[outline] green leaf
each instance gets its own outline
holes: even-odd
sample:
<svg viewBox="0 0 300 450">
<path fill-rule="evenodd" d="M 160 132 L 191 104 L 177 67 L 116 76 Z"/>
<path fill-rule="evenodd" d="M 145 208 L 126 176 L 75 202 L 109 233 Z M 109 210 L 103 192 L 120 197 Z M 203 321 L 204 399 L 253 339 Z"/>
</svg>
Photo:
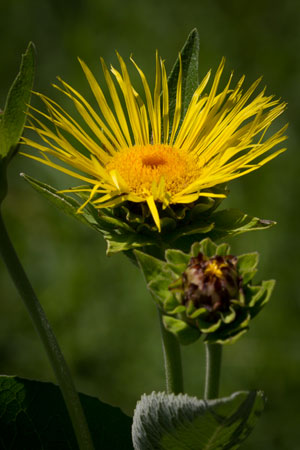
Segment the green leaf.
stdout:
<svg viewBox="0 0 300 450">
<path fill-rule="evenodd" d="M 128 224 L 108 215 L 99 215 L 98 211 L 90 204 L 85 207 L 79 214 L 78 211 L 80 204 L 77 200 L 70 196 L 61 193 L 53 187 L 34 179 L 28 175 L 22 174 L 20 175 L 36 190 L 46 198 L 53 204 L 70 216 L 83 223 L 88 225 L 103 235 L 106 240 L 108 245 L 107 250 L 107 255 L 122 251 L 126 251 L 133 248 L 149 245 L 153 245 L 150 239 L 135 233 Z"/>
<path fill-rule="evenodd" d="M 34 179 L 26 174 L 22 173 L 21 175 L 34 189 L 40 193 L 52 203 L 67 214 L 73 217 L 81 222 L 89 225 L 97 229 L 97 222 L 94 217 L 85 210 L 82 211 L 82 213 L 77 213 L 78 209 L 80 205 L 74 198 L 58 192 L 55 188 L 51 186 Z"/>
<path fill-rule="evenodd" d="M 225 243 L 223 243 L 218 246 L 217 247 L 216 251 L 216 255 L 223 256 L 229 255 L 230 253 L 230 248 L 229 244 Z"/>
<path fill-rule="evenodd" d="M 274 280 L 268 280 L 266 281 L 262 281 L 260 286 L 250 286 L 246 292 L 246 294 L 248 290 L 252 291 L 253 294 L 250 301 L 249 300 L 249 293 L 247 296 L 247 302 L 249 302 L 249 306 L 253 309 L 250 310 L 251 312 L 252 317 L 254 317 L 259 311 L 269 300 L 273 290 L 275 286 L 276 281 Z"/>
<path fill-rule="evenodd" d="M 143 395 L 136 408 L 134 415 L 132 431 L 134 450 L 220 450 L 237 449 L 250 433 L 255 425 L 258 418 L 264 408 L 264 394 L 260 391 L 246 391 L 234 393 L 230 397 L 206 401 L 184 395 L 178 395 L 153 392 L 151 395 Z"/>
<path fill-rule="evenodd" d="M 0 446 L 4 449 L 20 449 L 24 450 L 45 449 L 53 450 L 78 449 L 71 423 L 59 389 L 55 384 L 22 379 L 18 377 L 0 376 Z M 117 449 L 131 450 L 133 448 L 131 440 L 131 418 L 125 415 L 120 409 L 106 404 L 95 398 L 83 394 L 79 394 L 95 446 L 95 448 L 104 450 Z"/>
<path fill-rule="evenodd" d="M 229 323 L 222 323 L 214 333 L 208 333 L 205 338 L 204 342 L 216 343 L 221 344 L 232 344 L 244 334 L 248 330 L 248 326 L 252 316 L 247 308 L 236 312 L 235 320 Z"/>
<path fill-rule="evenodd" d="M 276 222 L 265 220 L 250 216 L 238 210 L 234 209 L 226 209 L 228 210 L 223 210 L 213 213 L 210 218 L 215 223 L 214 229 L 209 233 L 209 237 L 214 240 L 218 240 L 227 236 L 232 236 L 243 233 L 249 231 L 260 230 L 272 227 Z"/>
<path fill-rule="evenodd" d="M 259 254 L 256 252 L 253 253 L 245 254 L 238 256 L 237 266 L 238 272 L 243 278 L 243 284 L 247 284 L 254 276 L 257 271 L 256 268 L 259 261 Z"/>
<path fill-rule="evenodd" d="M 123 230 L 120 234 L 120 230 L 116 229 L 115 232 L 107 232 L 103 227 L 98 230 L 102 233 L 107 243 L 107 249 L 106 253 L 108 257 L 109 256 L 119 252 L 127 252 L 133 249 L 149 246 L 155 245 L 155 241 L 147 236 L 141 234 L 135 233 L 129 233 Z"/>
<path fill-rule="evenodd" d="M 168 249 L 165 253 L 165 257 L 167 261 L 166 267 L 172 270 L 172 272 L 178 276 L 181 276 L 184 271 L 185 271 L 190 260 L 190 255 L 186 254 L 179 250 L 172 249 Z"/>
<path fill-rule="evenodd" d="M 185 113 L 192 97 L 199 84 L 198 71 L 199 47 L 199 36 L 196 28 L 191 31 L 186 42 L 181 50 L 182 68 L 182 101 L 183 111 L 182 118 Z M 175 110 L 176 102 L 177 80 L 178 82 L 179 69 L 180 65 L 178 57 L 168 79 L 169 97 L 169 104 L 170 118 L 173 118 Z"/>
<path fill-rule="evenodd" d="M 26 115 L 33 85 L 35 70 L 35 51 L 33 43 L 30 42 L 24 55 L 23 54 L 19 73 L 13 83 L 9 91 L 0 124 L 0 157 L 11 157 L 16 148 L 22 134 L 26 119 Z"/>
<path fill-rule="evenodd" d="M 209 258 L 210 258 L 216 255 L 217 247 L 217 246 L 211 239 L 207 238 L 203 240 L 200 245 L 201 251 L 203 254 Z"/>
<path fill-rule="evenodd" d="M 8 189 L 7 180 L 7 166 L 8 162 L 7 158 L 1 158 L 0 156 L 0 206 L 7 194 Z"/>
<path fill-rule="evenodd" d="M 68 195 L 63 194 L 53 187 L 24 174 L 20 174 L 32 187 L 46 198 L 53 204 L 70 216 L 83 223 L 88 225 L 103 235 L 107 243 L 107 256 L 119 252 L 125 252 L 136 248 L 159 245 L 156 240 L 150 236 L 137 232 L 132 228 L 127 223 L 111 215 L 110 211 L 106 209 L 104 213 L 99 211 L 90 203 L 78 213 L 81 204 L 74 198 Z"/>
<path fill-rule="evenodd" d="M 238 339 L 248 331 L 248 327 L 244 327 L 246 328 L 236 330 L 230 333 L 229 332 L 225 333 L 225 331 L 223 336 L 215 337 L 216 336 L 207 335 L 205 339 L 204 338 L 204 342 L 217 344 L 226 345 L 231 345 L 235 343 Z"/>
<path fill-rule="evenodd" d="M 170 332 L 175 335 L 178 340 L 182 345 L 186 345 L 190 344 L 194 342 L 199 338 L 201 334 L 199 330 L 195 328 L 190 326 L 185 322 L 181 320 L 173 318 L 174 317 L 163 315 L 163 322 L 166 329 Z"/>
<path fill-rule="evenodd" d="M 144 253 L 137 250 L 135 250 L 134 253 L 137 259 L 139 265 L 144 275 L 147 285 L 153 280 L 157 278 L 157 277 L 161 277 L 162 272 L 164 272 L 164 268 L 165 264 L 164 262 L 150 255 Z"/>
<path fill-rule="evenodd" d="M 170 243 L 180 240 L 184 239 L 186 237 L 191 238 L 192 242 L 196 240 L 195 235 L 199 236 L 199 235 L 203 237 L 206 233 L 210 232 L 214 229 L 214 224 L 211 219 L 210 223 L 203 223 L 199 224 L 198 221 L 187 226 L 183 226 L 179 228 L 173 232 L 169 233 L 168 239 Z M 177 245 L 177 241 L 175 245 L 176 247 Z"/>
<path fill-rule="evenodd" d="M 197 324 L 202 333 L 213 333 L 220 328 L 220 327 L 222 323 L 222 319 L 221 318 L 215 322 L 213 323 L 208 322 L 204 320 L 199 317 L 197 320 Z"/>
<path fill-rule="evenodd" d="M 168 263 L 175 264 L 177 265 L 178 264 L 186 266 L 189 262 L 190 258 L 190 256 L 186 254 L 179 250 L 171 249 L 167 249 L 165 253 L 165 257 Z"/>
<path fill-rule="evenodd" d="M 157 298 L 164 306 L 164 308 L 174 304 L 176 299 L 175 299 L 173 294 L 172 293 L 169 289 L 170 286 L 173 280 L 167 276 L 167 274 L 164 276 L 157 276 L 157 278 L 152 280 L 148 283 L 148 288 L 155 298 Z M 172 314 L 174 309 L 178 307 L 178 300 L 175 305 L 172 309 Z M 185 309 L 184 307 L 183 310 Z"/>
</svg>

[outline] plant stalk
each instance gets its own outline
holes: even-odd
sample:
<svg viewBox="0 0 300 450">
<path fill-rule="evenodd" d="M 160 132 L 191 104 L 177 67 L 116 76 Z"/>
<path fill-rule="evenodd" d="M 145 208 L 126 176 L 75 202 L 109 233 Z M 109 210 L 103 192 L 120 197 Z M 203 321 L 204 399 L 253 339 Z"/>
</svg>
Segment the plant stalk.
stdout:
<svg viewBox="0 0 300 450">
<path fill-rule="evenodd" d="M 166 381 L 166 390 L 168 394 L 174 393 L 175 394 L 184 393 L 183 384 L 183 377 L 180 345 L 178 341 L 174 335 L 166 330 L 163 323 L 161 311 L 158 309 L 162 341 Z"/>
<path fill-rule="evenodd" d="M 55 374 L 63 396 L 77 439 L 80 450 L 94 450 L 94 446 L 92 440 L 79 398 L 71 377 L 70 372 L 44 311 L 38 300 L 16 253 L 8 234 L 0 212 L 0 252 L 6 265 L 12 279 L 30 315 L 37 332 L 43 344 Z"/>
<path fill-rule="evenodd" d="M 205 385 L 204 398 L 205 400 L 218 398 L 219 394 L 220 374 L 221 370 L 222 350 L 222 345 L 218 344 L 213 344 L 205 343 L 206 351 L 206 368 Z"/>
</svg>

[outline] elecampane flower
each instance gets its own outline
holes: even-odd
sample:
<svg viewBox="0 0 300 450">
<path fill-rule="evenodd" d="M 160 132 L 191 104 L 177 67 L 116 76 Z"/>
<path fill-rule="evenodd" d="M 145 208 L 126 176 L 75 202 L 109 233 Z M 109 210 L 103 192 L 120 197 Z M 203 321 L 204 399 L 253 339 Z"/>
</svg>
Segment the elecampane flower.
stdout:
<svg viewBox="0 0 300 450">
<path fill-rule="evenodd" d="M 160 231 L 160 222 L 157 204 L 161 204 L 163 208 L 173 204 L 188 204 L 196 201 L 200 196 L 224 198 L 224 194 L 212 192 L 213 187 L 227 182 L 259 168 L 285 150 L 280 149 L 267 154 L 274 146 L 284 140 L 285 127 L 265 139 L 265 134 L 273 120 L 283 112 L 285 104 L 265 94 L 265 90 L 254 95 L 261 79 L 255 81 L 246 91 L 242 90 L 244 76 L 231 88 L 232 74 L 223 90 L 218 89 L 225 62 L 223 58 L 215 74 L 209 92 L 204 92 L 211 76 L 210 70 L 195 91 L 185 114 L 183 114 L 182 89 L 182 70 L 181 57 L 177 86 L 175 110 L 174 114 L 170 114 L 168 82 L 164 62 L 156 55 L 156 73 L 154 90 L 152 94 L 145 75 L 135 62 L 130 58 L 142 80 L 144 101 L 133 86 L 124 60 L 118 54 L 121 72 L 112 67 L 110 72 L 101 57 L 101 62 L 111 102 L 111 106 L 91 71 L 83 61 L 79 60 L 100 111 L 95 110 L 78 91 L 59 78 L 62 87 L 55 86 L 72 101 L 85 123 L 85 128 L 59 105 L 48 97 L 38 94 L 46 106 L 48 114 L 31 108 L 55 127 L 48 126 L 31 113 L 32 121 L 30 128 L 36 131 L 45 143 L 41 144 L 26 137 L 24 143 L 41 151 L 41 156 L 26 155 L 87 183 L 87 187 L 72 188 L 72 192 L 88 192 L 88 197 L 80 210 L 90 201 L 96 208 L 114 207 L 125 201 L 147 204 L 157 227 Z M 53 156 L 65 164 L 61 165 L 48 157 Z M 86 149 L 83 153 L 82 146 Z"/>
</svg>

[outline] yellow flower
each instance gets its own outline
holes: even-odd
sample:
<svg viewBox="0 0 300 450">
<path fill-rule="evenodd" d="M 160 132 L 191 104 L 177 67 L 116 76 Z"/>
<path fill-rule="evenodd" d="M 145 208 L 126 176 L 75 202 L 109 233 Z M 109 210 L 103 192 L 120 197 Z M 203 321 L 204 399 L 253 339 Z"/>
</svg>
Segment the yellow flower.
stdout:
<svg viewBox="0 0 300 450">
<path fill-rule="evenodd" d="M 235 87 L 231 87 L 232 73 L 223 91 L 217 92 L 224 67 L 224 58 L 216 71 L 209 93 L 204 92 L 212 72 L 206 75 L 194 93 L 185 114 L 183 113 L 182 90 L 182 65 L 180 60 L 174 116 L 170 114 L 168 83 L 164 62 L 156 55 L 156 73 L 154 90 L 152 94 L 145 76 L 135 62 L 131 59 L 142 80 L 144 101 L 132 85 L 126 65 L 119 54 L 120 72 L 111 66 L 111 73 L 101 58 L 102 67 L 110 96 L 111 106 L 91 71 L 83 61 L 79 60 L 99 108 L 98 112 L 72 87 L 60 79 L 62 87 L 54 86 L 71 99 L 85 123 L 84 127 L 59 105 L 42 94 L 38 94 L 46 106 L 49 114 L 33 109 L 55 127 L 49 127 L 31 114 L 33 120 L 30 127 L 36 131 L 45 143 L 41 144 L 24 137 L 24 143 L 41 151 L 41 156 L 25 155 L 85 182 L 89 186 L 70 189 L 62 192 L 88 192 L 88 198 L 80 210 L 90 201 L 96 208 L 114 207 L 125 201 L 147 204 L 157 227 L 160 231 L 160 220 L 157 205 L 161 204 L 163 208 L 173 204 L 188 204 L 196 201 L 200 196 L 224 198 L 224 194 L 214 193 L 212 188 L 246 174 L 259 168 L 286 149 L 281 149 L 265 155 L 271 149 L 286 138 L 283 134 L 286 127 L 265 139 L 265 134 L 273 120 L 283 112 L 285 105 L 271 96 L 265 96 L 265 90 L 253 96 L 261 79 L 255 82 L 243 93 L 242 88 L 244 77 L 240 79 Z M 49 159 L 48 155 L 58 158 L 63 166 Z M 117 87 L 122 92 L 122 99 L 118 93 Z"/>
</svg>

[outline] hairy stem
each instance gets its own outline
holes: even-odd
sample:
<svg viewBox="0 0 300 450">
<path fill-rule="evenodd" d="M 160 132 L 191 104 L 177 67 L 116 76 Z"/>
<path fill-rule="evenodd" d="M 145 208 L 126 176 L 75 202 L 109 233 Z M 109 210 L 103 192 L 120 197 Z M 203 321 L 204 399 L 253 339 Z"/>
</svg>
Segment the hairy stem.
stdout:
<svg viewBox="0 0 300 450">
<path fill-rule="evenodd" d="M 94 448 L 87 424 L 78 395 L 76 391 L 67 365 L 44 311 L 37 298 L 16 253 L 6 230 L 0 211 L 0 252 L 12 279 L 29 313 L 45 349 L 55 374 L 69 413 L 79 445 L 80 450 L 93 450 Z"/>
<path fill-rule="evenodd" d="M 218 398 L 219 392 L 220 374 L 221 370 L 222 350 L 222 345 L 218 344 L 210 344 L 206 343 L 206 366 L 205 387 L 204 396 L 205 400 Z"/>
<path fill-rule="evenodd" d="M 168 394 L 172 393 L 176 394 L 183 393 L 183 377 L 180 345 L 178 341 L 174 335 L 166 330 L 163 323 L 162 318 L 162 312 L 158 309 L 162 341 L 166 381 L 166 389 Z"/>
</svg>

